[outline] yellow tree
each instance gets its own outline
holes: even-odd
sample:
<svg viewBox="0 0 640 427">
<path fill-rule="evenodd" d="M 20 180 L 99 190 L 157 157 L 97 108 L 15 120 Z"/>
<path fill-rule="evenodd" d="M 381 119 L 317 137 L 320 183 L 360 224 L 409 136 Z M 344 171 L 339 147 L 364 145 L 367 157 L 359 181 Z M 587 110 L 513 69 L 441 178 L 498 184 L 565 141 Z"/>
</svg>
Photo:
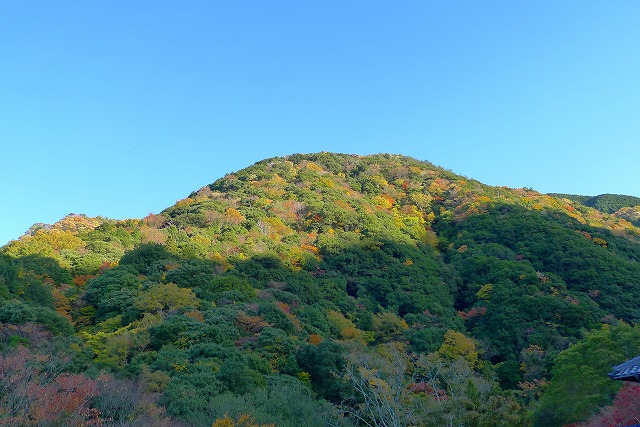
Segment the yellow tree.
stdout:
<svg viewBox="0 0 640 427">
<path fill-rule="evenodd" d="M 161 314 L 174 312 L 181 308 L 190 307 L 197 308 L 199 304 L 199 300 L 192 290 L 187 288 L 181 288 L 172 282 L 165 284 L 153 284 L 137 298 L 136 305 L 140 310 L 148 312 L 156 312 Z"/>
<path fill-rule="evenodd" d="M 457 331 L 452 330 L 448 330 L 445 334 L 443 343 L 437 353 L 444 358 L 452 361 L 461 358 L 465 360 L 471 367 L 478 367 L 479 363 L 478 352 L 474 340 Z"/>
</svg>

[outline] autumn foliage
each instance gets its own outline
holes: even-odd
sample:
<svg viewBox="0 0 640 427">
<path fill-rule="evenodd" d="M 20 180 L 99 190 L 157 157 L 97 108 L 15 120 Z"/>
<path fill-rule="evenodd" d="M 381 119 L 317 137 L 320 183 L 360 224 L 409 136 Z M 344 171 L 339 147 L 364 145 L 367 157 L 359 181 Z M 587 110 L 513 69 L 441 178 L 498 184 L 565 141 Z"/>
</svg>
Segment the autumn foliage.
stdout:
<svg viewBox="0 0 640 427">
<path fill-rule="evenodd" d="M 24 236 L 0 249 L 0 425 L 139 426 L 187 425 L 225 427 L 332 425 L 498 426 L 553 427 L 586 420 L 605 406 L 590 426 L 630 422 L 636 414 L 626 407 L 637 406 L 631 389 L 625 386 L 613 402 L 618 386 L 606 378 L 607 367 L 633 356 L 640 346 L 640 330 L 632 326 L 640 320 L 640 230 L 634 198 L 600 197 L 597 205 L 577 197 L 541 194 L 533 190 L 488 186 L 423 161 L 389 154 L 366 156 L 319 153 L 268 159 L 216 180 L 159 213 L 140 220 L 117 220 L 71 215 L 54 224 L 36 224 Z"/>
<path fill-rule="evenodd" d="M 640 384 L 634 383 L 625 383 L 616 396 L 612 405 L 604 408 L 599 413 L 584 423 L 576 424 L 576 427 L 612 427 L 637 425 L 640 421 Z"/>
<path fill-rule="evenodd" d="M 245 414 L 246 415 L 242 415 L 235 419 L 228 416 L 224 416 L 224 417 L 217 420 L 213 423 L 212 427 L 275 427 L 275 424 L 259 424 L 255 422 L 253 418 L 249 415 Z"/>
</svg>

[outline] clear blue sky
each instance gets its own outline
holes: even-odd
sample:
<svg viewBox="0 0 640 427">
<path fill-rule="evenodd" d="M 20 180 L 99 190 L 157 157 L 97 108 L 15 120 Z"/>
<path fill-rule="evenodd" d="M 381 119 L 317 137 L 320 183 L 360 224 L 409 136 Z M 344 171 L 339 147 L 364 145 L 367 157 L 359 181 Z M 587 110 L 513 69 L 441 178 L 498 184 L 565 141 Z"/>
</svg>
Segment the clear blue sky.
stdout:
<svg viewBox="0 0 640 427">
<path fill-rule="evenodd" d="M 619 193 L 640 196 L 640 2 L 634 0 L 609 2 L 584 0 L 520 2 L 508 1 L 206 1 L 23 1 L 3 2 L 0 20 L 0 177 L 1 181 L 0 244 L 20 236 L 33 222 L 53 223 L 70 212 L 118 218 L 140 217 L 159 211 L 218 178 L 267 157 L 303 152 L 333 151 L 362 154 L 386 152 L 402 154 L 428 161 L 488 184 L 581 194 Z"/>
</svg>

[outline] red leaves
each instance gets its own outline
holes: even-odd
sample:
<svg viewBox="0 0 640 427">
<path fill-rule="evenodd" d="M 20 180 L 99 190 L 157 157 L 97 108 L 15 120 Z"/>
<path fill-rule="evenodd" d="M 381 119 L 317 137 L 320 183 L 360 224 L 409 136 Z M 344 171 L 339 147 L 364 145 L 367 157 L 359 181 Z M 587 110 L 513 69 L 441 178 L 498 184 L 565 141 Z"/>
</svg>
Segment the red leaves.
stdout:
<svg viewBox="0 0 640 427">
<path fill-rule="evenodd" d="M 617 394 L 612 406 L 603 408 L 600 413 L 593 416 L 586 423 L 576 425 L 582 427 L 610 427 L 628 425 L 636 425 L 640 419 L 640 384 L 626 382 Z"/>
<path fill-rule="evenodd" d="M 428 382 L 424 382 L 411 383 L 406 387 L 412 392 L 418 394 L 422 393 L 432 396 L 439 401 L 449 400 L 445 391 L 439 388 L 435 388 Z"/>
<path fill-rule="evenodd" d="M 63 373 L 46 385 L 30 384 L 29 395 L 33 402 L 29 415 L 40 422 L 54 422 L 66 418 L 68 425 L 95 425 L 100 412 L 89 408 L 90 401 L 99 394 L 97 381 L 80 374 Z"/>
<path fill-rule="evenodd" d="M 480 317 L 486 314 L 486 307 L 474 307 L 472 308 L 466 312 L 462 311 L 457 311 L 457 315 L 463 319 L 464 320 L 469 320 L 478 317 Z"/>
<path fill-rule="evenodd" d="M 82 427 L 112 425 L 122 425 L 126 422 L 144 421 L 145 425 L 164 426 L 175 425 L 155 403 L 157 396 L 142 392 L 141 385 L 130 381 L 118 380 L 106 375 L 91 378 L 84 374 L 64 372 L 70 366 L 66 356 L 47 348 L 36 348 L 31 339 L 33 347 L 28 348 L 20 346 L 0 355 L 0 426 L 23 426 L 62 425 L 72 427 Z M 28 336 L 37 338 L 33 333 Z"/>
<path fill-rule="evenodd" d="M 41 425 L 47 423 L 62 422 L 66 425 L 73 426 L 97 425 L 92 423 L 100 413 L 89 409 L 90 402 L 98 393 L 97 381 L 80 374 L 60 373 L 61 364 L 51 356 L 35 353 L 24 347 L 20 346 L 4 356 L 0 356 L 0 403 L 0 418 L 8 421 L 10 425 Z"/>
</svg>

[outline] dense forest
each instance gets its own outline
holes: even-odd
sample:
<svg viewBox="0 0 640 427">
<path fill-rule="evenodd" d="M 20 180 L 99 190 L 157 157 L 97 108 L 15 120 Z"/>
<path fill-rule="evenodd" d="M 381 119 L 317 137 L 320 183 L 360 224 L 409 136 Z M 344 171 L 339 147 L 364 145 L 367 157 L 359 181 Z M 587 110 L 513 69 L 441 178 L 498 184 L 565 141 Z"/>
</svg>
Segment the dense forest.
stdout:
<svg viewBox="0 0 640 427">
<path fill-rule="evenodd" d="M 622 196 L 593 198 L 565 195 L 544 195 L 532 190 L 488 186 L 423 161 L 395 155 L 362 156 L 322 153 L 268 159 L 213 182 L 159 213 L 140 219 L 116 220 L 71 214 L 54 224 L 35 224 L 24 236 L 0 248 L 0 425 L 46 426 L 564 426 L 632 425 L 639 415 L 639 388 L 607 379 L 610 368 L 640 353 L 640 207 L 636 198 Z"/>
</svg>

